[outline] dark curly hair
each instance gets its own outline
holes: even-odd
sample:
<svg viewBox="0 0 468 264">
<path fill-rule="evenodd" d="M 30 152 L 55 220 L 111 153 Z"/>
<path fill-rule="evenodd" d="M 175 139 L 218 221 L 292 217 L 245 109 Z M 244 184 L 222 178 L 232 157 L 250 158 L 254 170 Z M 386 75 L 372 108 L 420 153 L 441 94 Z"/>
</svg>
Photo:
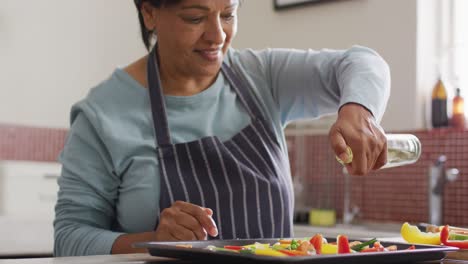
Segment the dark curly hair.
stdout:
<svg viewBox="0 0 468 264">
<path fill-rule="evenodd" d="M 149 30 L 145 27 L 144 20 L 141 11 L 141 7 L 143 3 L 144 2 L 148 2 L 153 6 L 157 8 L 172 5 L 174 5 L 179 3 L 183 0 L 134 0 L 135 5 L 137 9 L 142 38 L 144 44 L 148 51 L 150 48 L 150 43 L 153 32 L 153 31 Z"/>
</svg>

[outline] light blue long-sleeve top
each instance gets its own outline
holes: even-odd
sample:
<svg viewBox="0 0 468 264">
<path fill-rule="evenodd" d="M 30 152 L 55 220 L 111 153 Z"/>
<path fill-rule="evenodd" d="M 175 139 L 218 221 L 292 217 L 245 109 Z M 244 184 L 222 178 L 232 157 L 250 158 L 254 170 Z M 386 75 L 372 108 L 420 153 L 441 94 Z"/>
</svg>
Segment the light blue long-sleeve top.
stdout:
<svg viewBox="0 0 468 264">
<path fill-rule="evenodd" d="M 59 159 L 63 166 L 62 173 L 58 181 L 60 187 L 54 224 L 55 233 L 54 256 L 109 254 L 116 238 L 123 233 L 145 232 L 154 230 L 159 210 L 160 179 L 148 90 L 138 83 L 119 67 L 110 77 L 91 90 L 86 98 L 73 106 L 71 112 L 71 127 L 63 150 Z M 241 73 L 250 84 L 286 155 L 287 149 L 283 129 L 288 122 L 296 119 L 315 118 L 325 114 L 336 113 L 341 105 L 352 102 L 365 106 L 380 121 L 390 93 L 390 75 L 388 66 L 378 54 L 367 48 L 357 46 L 345 51 L 324 50 L 320 51 L 305 50 L 270 49 L 259 51 L 230 49 L 225 59 L 227 63 Z M 250 117 L 223 75 L 219 74 L 215 82 L 207 90 L 192 96 L 165 96 L 169 126 L 173 143 L 181 143 L 195 140 L 205 136 L 217 136 L 222 140 L 227 140 L 237 133 L 250 122 Z"/>
</svg>

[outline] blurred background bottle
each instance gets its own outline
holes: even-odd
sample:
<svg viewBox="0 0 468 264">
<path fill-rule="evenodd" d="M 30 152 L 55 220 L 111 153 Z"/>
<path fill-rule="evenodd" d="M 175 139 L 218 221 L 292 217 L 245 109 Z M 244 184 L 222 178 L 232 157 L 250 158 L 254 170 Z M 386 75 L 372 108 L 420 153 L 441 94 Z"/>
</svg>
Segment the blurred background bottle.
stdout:
<svg viewBox="0 0 468 264">
<path fill-rule="evenodd" d="M 452 113 L 451 126 L 458 129 L 464 129 L 465 127 L 465 123 L 464 104 L 464 100 L 460 93 L 460 88 L 457 88 L 455 97 L 453 99 L 452 109 Z"/>
<path fill-rule="evenodd" d="M 433 90 L 432 95 L 432 106 L 431 110 L 432 116 L 432 127 L 435 128 L 442 127 L 446 127 L 449 125 L 447 111 L 447 92 L 444 84 L 440 77 L 437 83 Z"/>
</svg>

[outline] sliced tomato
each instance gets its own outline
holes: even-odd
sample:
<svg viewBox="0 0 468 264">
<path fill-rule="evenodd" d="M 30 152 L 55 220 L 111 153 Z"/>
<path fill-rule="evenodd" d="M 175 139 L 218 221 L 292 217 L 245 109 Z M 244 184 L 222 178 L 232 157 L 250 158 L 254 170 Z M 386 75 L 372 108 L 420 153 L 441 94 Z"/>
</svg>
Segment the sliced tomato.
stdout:
<svg viewBox="0 0 468 264">
<path fill-rule="evenodd" d="M 349 242 L 347 237 L 343 235 L 338 235 L 337 240 L 338 250 L 338 254 L 342 254 L 351 253 L 351 248 L 350 250 Z"/>
<path fill-rule="evenodd" d="M 310 239 L 310 243 L 314 246 L 316 253 L 317 254 L 321 254 L 322 250 L 323 236 L 320 234 L 316 234 Z"/>
<path fill-rule="evenodd" d="M 236 250 L 240 250 L 244 248 L 243 246 L 237 246 L 228 245 L 224 246 L 225 249 Z"/>
</svg>

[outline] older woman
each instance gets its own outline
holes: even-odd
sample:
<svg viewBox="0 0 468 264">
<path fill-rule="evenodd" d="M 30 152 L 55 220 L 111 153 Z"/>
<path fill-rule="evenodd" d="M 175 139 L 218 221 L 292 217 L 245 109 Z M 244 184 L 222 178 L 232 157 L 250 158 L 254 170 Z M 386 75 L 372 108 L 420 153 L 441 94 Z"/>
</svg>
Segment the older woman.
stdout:
<svg viewBox="0 0 468 264">
<path fill-rule="evenodd" d="M 315 118 L 325 114 L 338 112 L 338 117 L 329 134 L 331 145 L 337 155 L 345 160 L 347 144 L 354 150 L 354 160 L 347 167 L 351 174 L 362 175 L 386 163 L 386 140 L 377 122 L 383 114 L 389 93 L 389 71 L 385 62 L 371 49 L 354 47 L 346 51 L 326 51 L 271 49 L 259 51 L 230 49 L 230 44 L 236 34 L 239 0 L 136 0 L 144 41 L 151 53 L 122 69 L 116 69 L 112 76 L 90 91 L 89 96 L 72 107 L 70 132 L 60 159 L 63 166 L 55 223 L 55 256 L 137 252 L 130 246 L 136 242 L 158 240 L 190 240 L 275 237 L 292 237 L 293 192 L 283 127 L 290 121 L 303 118 Z"/>
</svg>

